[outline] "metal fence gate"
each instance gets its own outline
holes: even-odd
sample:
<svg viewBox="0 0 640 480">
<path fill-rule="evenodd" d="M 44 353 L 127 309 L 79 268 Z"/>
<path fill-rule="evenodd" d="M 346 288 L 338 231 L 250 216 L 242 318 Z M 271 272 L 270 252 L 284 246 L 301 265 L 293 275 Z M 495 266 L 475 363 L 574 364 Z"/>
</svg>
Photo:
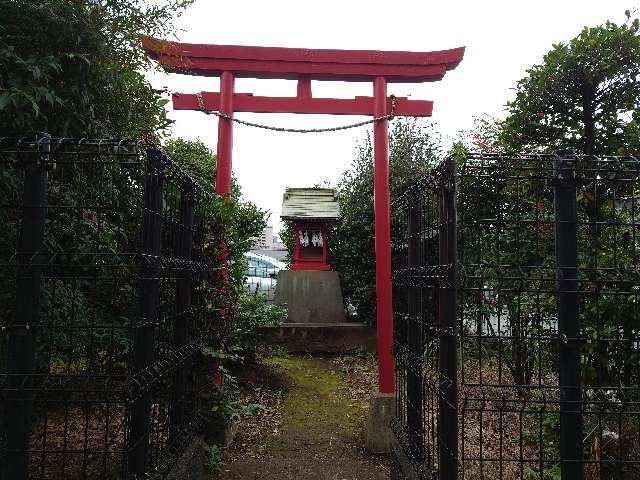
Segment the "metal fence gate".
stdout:
<svg viewBox="0 0 640 480">
<path fill-rule="evenodd" d="M 392 478 L 569 480 L 640 479 L 640 317 L 638 305 L 640 290 L 640 161 L 629 157 L 586 157 L 569 154 L 517 156 L 469 154 L 456 160 L 457 173 L 452 158 L 416 184 L 394 203 L 394 295 L 398 402 L 392 468 Z"/>
<path fill-rule="evenodd" d="M 437 167 L 426 177 L 412 186 L 392 204 L 393 231 L 394 352 L 396 364 L 397 404 L 396 417 L 392 424 L 395 440 L 392 453 L 392 478 L 433 478 L 433 473 L 439 470 L 450 479 L 456 469 L 457 449 L 457 416 L 456 412 L 457 382 L 455 343 L 456 222 L 455 203 L 455 162 L 448 160 Z"/>
<path fill-rule="evenodd" d="M 53 139 L 43 135 L 36 139 L 0 139 L 0 322 L 3 328 L 0 349 L 0 410 L 3 426 L 0 436 L 0 478 L 8 480 L 37 479 L 163 478 L 194 433 L 199 423 L 198 401 L 203 369 L 197 357 L 206 331 L 203 287 L 211 281 L 211 267 L 203 255 L 203 210 L 210 198 L 160 150 L 129 141 Z"/>
</svg>

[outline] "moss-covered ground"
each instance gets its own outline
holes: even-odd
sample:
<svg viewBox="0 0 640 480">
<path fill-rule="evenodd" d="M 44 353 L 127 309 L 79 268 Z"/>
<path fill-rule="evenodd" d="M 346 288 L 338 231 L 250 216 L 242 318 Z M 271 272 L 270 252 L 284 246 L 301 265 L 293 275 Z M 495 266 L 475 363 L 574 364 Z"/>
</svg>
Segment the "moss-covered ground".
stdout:
<svg viewBox="0 0 640 480">
<path fill-rule="evenodd" d="M 252 398 L 257 391 L 265 405 L 261 414 L 240 422 L 234 444 L 222 454 L 223 462 L 215 479 L 334 480 L 373 480 L 384 479 L 388 477 L 387 458 L 367 455 L 363 447 L 368 397 L 374 385 L 375 365 L 370 357 L 361 355 L 321 358 L 280 355 L 264 357 L 260 360 L 262 373 L 244 385 L 246 398 Z"/>
</svg>

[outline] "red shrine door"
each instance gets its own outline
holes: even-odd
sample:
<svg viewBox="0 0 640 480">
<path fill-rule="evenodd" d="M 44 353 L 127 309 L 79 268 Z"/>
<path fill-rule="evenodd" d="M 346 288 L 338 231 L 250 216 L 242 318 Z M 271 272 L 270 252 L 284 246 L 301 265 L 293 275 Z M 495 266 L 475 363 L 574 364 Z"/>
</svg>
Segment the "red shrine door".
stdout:
<svg viewBox="0 0 640 480">
<path fill-rule="evenodd" d="M 315 222 L 296 222 L 294 225 L 294 232 L 298 235 L 303 235 L 303 238 L 296 238 L 294 245 L 294 261 L 291 266 L 291 270 L 307 270 L 330 271 L 330 266 L 328 263 L 328 241 L 327 234 L 328 230 L 326 222 L 319 223 Z"/>
<path fill-rule="evenodd" d="M 174 109 L 216 111 L 223 115 L 218 122 L 218 135 L 216 192 L 224 197 L 231 192 L 232 154 L 232 117 L 238 112 L 275 113 L 304 113 L 372 116 L 378 119 L 374 124 L 374 184 L 377 332 L 379 387 L 381 393 L 394 393 L 394 372 L 392 352 L 393 332 L 391 270 L 389 176 L 388 151 L 388 116 L 392 111 L 392 99 L 387 96 L 387 82 L 415 83 L 441 80 L 447 71 L 456 67 L 463 58 L 465 48 L 428 52 L 396 52 L 345 50 L 320 50 L 177 43 L 145 37 L 142 42 L 148 54 L 157 60 L 170 72 L 194 75 L 220 77 L 220 92 L 202 92 L 198 94 L 173 94 Z M 263 97 L 234 91 L 234 80 L 241 77 L 249 78 L 297 79 L 297 97 Z M 313 98 L 311 90 L 311 80 L 334 80 L 372 83 L 374 97 L 357 97 L 353 99 Z M 394 101 L 393 115 L 423 117 L 431 116 L 433 101 L 398 99 Z"/>
</svg>

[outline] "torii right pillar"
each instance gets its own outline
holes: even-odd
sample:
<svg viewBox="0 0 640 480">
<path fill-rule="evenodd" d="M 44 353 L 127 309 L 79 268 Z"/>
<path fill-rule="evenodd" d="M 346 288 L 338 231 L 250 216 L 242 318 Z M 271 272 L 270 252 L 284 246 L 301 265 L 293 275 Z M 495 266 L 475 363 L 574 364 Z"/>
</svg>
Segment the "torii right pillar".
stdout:
<svg viewBox="0 0 640 480">
<path fill-rule="evenodd" d="M 390 233 L 390 203 L 388 119 L 384 118 L 374 122 L 374 228 L 376 267 L 376 313 L 378 372 L 378 391 L 373 393 L 371 397 L 365 437 L 366 448 L 372 453 L 389 453 L 391 444 L 391 434 L 390 424 L 396 412 L 395 375 L 393 352 L 393 328 L 391 242 Z M 382 117 L 387 115 L 387 82 L 385 77 L 376 77 L 373 82 L 374 106 L 374 117 Z"/>
<path fill-rule="evenodd" d="M 389 160 L 388 119 L 382 119 L 374 123 L 374 195 L 376 274 L 376 287 L 377 305 L 376 312 L 378 367 L 379 377 L 379 392 L 383 394 L 391 394 L 395 391 L 394 380 L 394 365 L 392 351 L 393 329 L 391 267 L 390 212 Z M 374 117 L 382 117 L 387 115 L 387 83 L 385 77 L 378 77 L 373 81 L 374 105 Z"/>
</svg>

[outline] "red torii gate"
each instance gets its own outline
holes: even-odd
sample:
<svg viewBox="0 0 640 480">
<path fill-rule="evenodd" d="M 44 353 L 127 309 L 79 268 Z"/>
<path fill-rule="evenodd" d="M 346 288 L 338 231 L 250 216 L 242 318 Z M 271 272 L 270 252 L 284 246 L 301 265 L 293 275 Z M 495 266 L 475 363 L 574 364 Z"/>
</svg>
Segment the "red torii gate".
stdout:
<svg viewBox="0 0 640 480">
<path fill-rule="evenodd" d="M 380 119 L 374 123 L 374 192 L 377 316 L 378 383 L 380 393 L 393 393 L 395 389 L 392 350 L 393 333 L 391 267 L 388 144 L 388 120 L 385 116 L 392 112 L 392 99 L 387 97 L 387 82 L 417 83 L 441 80 L 447 71 L 456 67 L 463 58 L 464 48 L 427 52 L 418 52 L 304 49 L 179 43 L 145 37 L 141 40 L 148 55 L 157 60 L 170 72 L 194 75 L 220 77 L 220 92 L 203 92 L 199 94 L 173 94 L 173 109 L 216 111 L 231 118 L 235 112 L 358 115 L 370 115 Z M 231 190 L 232 164 L 232 119 L 220 117 L 218 127 L 216 192 L 225 197 Z M 297 97 L 264 97 L 234 92 L 234 78 L 268 78 L 297 80 Z M 373 83 L 373 97 L 358 97 L 351 99 L 313 98 L 311 90 L 311 80 L 331 80 Z M 396 97 L 393 114 L 397 116 L 428 117 L 432 112 L 433 102 Z"/>
</svg>

